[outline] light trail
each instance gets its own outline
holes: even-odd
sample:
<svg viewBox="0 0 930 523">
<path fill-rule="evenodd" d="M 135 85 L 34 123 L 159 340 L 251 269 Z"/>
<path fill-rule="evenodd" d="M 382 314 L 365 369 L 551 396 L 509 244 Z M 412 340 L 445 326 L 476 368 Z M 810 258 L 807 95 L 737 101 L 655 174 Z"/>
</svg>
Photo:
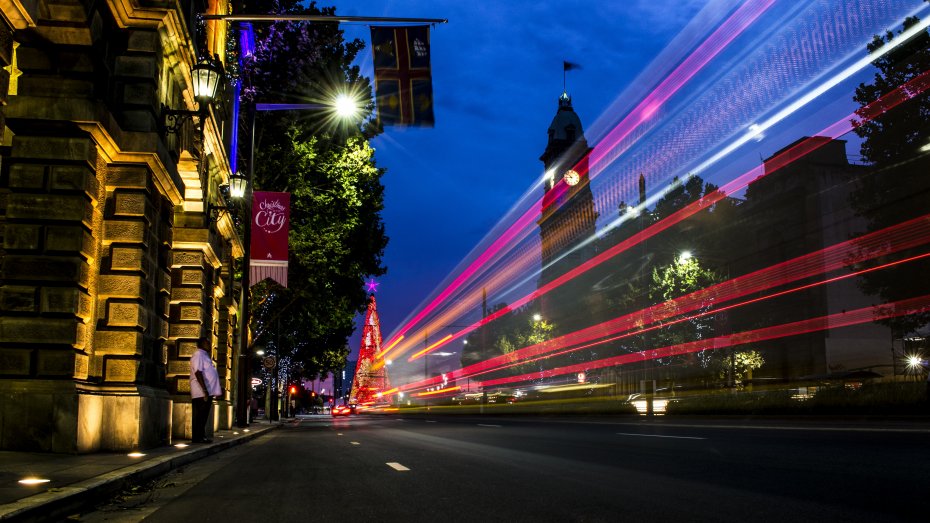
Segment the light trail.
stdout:
<svg viewBox="0 0 930 523">
<path fill-rule="evenodd" d="M 461 389 L 461 386 L 452 386 L 454 387 L 449 387 L 437 390 L 418 393 L 417 396 L 422 397 L 426 396 L 430 396 L 452 392 L 456 391 Z"/>
<path fill-rule="evenodd" d="M 930 88 L 930 71 L 926 71 L 910 81 L 872 103 L 854 112 L 824 129 L 814 137 L 805 140 L 777 155 L 764 164 L 753 168 L 711 193 L 641 231 L 541 286 L 535 291 L 518 299 L 508 307 L 487 316 L 450 336 L 446 341 L 455 340 L 500 317 L 533 301 L 620 254 L 634 247 L 722 200 L 728 195 L 738 192 L 752 182 L 769 175 L 806 156 L 852 130 L 854 123 L 871 120 Z M 438 349 L 437 345 L 430 350 Z"/>
<path fill-rule="evenodd" d="M 774 4 L 774 0 L 749 1 L 742 6 L 707 39 L 640 104 L 637 109 L 621 122 L 607 136 L 608 143 L 616 143 L 631 132 L 635 127 L 641 124 L 712 59 L 720 53 L 738 36 L 748 29 L 753 22 Z M 436 297 L 413 318 L 400 328 L 398 335 L 402 336 L 440 305 L 457 289 L 495 256 L 541 214 L 541 198 L 521 216 Z M 558 191 L 554 201 L 567 190 L 564 181 L 560 180 L 559 184 L 549 192 Z M 617 128 L 623 129 L 616 133 Z"/>
<path fill-rule="evenodd" d="M 590 154 L 590 164 L 598 164 L 634 130 L 647 120 L 676 93 L 714 58 L 718 55 L 774 4 L 774 0 L 766 0 L 758 2 L 746 2 L 647 96 L 616 126 L 600 142 Z"/>
<path fill-rule="evenodd" d="M 930 243 L 930 214 L 797 258 L 736 278 L 630 314 L 538 344 L 519 349 L 452 372 L 448 379 L 464 379 L 592 347 L 702 317 L 716 314 L 754 303 L 930 257 L 930 252 L 775 293 L 727 306 L 715 308 L 702 313 L 662 324 L 658 322 L 694 311 L 708 303 L 725 303 L 732 300 L 847 267 L 852 260 L 859 263 Z M 427 387 L 433 384 L 433 378 L 402 386 L 403 391 Z M 597 339 L 621 333 L 625 334 L 605 339 Z M 590 342 L 586 345 L 574 345 Z"/>
<path fill-rule="evenodd" d="M 380 352 L 381 353 L 376 354 L 376 359 L 381 359 L 393 348 L 401 341 L 405 338 L 401 335 L 390 343 L 387 347 Z"/>
<path fill-rule="evenodd" d="M 450 339 L 453 335 L 449 334 L 435 343 L 416 353 L 411 356 L 407 361 L 413 361 L 427 354 L 436 348 L 440 346 Z"/>
<path fill-rule="evenodd" d="M 731 347 L 820 331 L 845 327 L 930 311 L 930 294 L 918 297 L 889 303 L 878 309 L 872 306 L 798 321 L 701 340 L 582 363 L 516 376 L 496 379 L 480 382 L 480 387 L 490 387 L 541 379 L 662 358 L 676 356 L 708 350 L 717 350 Z"/>
<path fill-rule="evenodd" d="M 857 61 L 813 88 L 761 123 L 751 125 L 748 131 L 703 162 L 687 171 L 682 179 L 682 183 L 702 173 L 749 142 L 784 120 L 820 96 L 862 70 L 878 59 L 886 55 L 915 36 L 926 30 L 930 24 L 930 18 L 916 24 L 890 42 Z M 603 234 L 608 231 L 621 225 L 633 216 L 637 216 L 666 196 L 673 188 L 668 187 L 653 194 L 643 203 L 633 207 L 631 215 L 623 215 L 603 227 L 599 234 Z M 550 262 L 547 267 L 551 267 L 597 240 L 597 234 L 568 250 Z M 539 270 L 529 275 L 515 287 L 540 274 L 546 267 Z M 585 163 L 584 157 L 575 168 L 580 170 Z M 839 133 L 835 138 L 847 133 Z"/>
<path fill-rule="evenodd" d="M 575 352 L 622 339 L 637 336 L 642 334 L 700 318 L 714 315 L 748 305 L 825 285 L 865 274 L 930 257 L 930 252 L 920 255 L 851 273 L 775 293 L 693 315 L 684 317 L 661 324 L 656 324 L 609 338 L 601 339 L 590 343 L 561 350 L 564 346 L 557 348 L 558 352 L 548 353 L 493 368 L 459 376 L 451 375 L 453 379 L 469 378 L 537 361 Z"/>
<path fill-rule="evenodd" d="M 904 43 L 913 36 L 926 29 L 930 23 L 929 19 L 922 21 L 871 54 L 861 59 L 812 89 L 760 124 L 754 124 L 750 130 L 690 171 L 685 177 L 696 176 L 732 153 L 759 135 L 782 121 L 823 94 L 863 69 L 877 59 L 885 55 Z M 532 206 L 480 256 L 436 299 L 401 330 L 401 334 L 417 323 L 450 295 L 456 289 L 499 253 L 501 249 L 520 238 L 524 238 L 534 230 L 528 227 L 547 207 L 558 201 L 568 188 L 561 180 L 545 197 Z M 837 138 L 847 133 L 851 126 L 846 126 L 844 122 L 840 122 L 818 134 Z M 515 309 L 538 298 L 558 286 L 553 286 L 545 290 L 541 289 L 516 301 L 510 308 Z M 767 2 L 764 8 L 757 6 L 761 11 L 750 11 L 746 18 L 736 19 L 736 14 L 728 21 L 745 30 L 740 24 L 749 19 L 754 19 L 771 6 L 771 2 Z M 667 194 L 670 189 L 664 189 L 654 194 L 644 203 L 634 209 L 642 213 L 649 205 L 653 205 Z M 582 248 L 586 247 L 598 237 L 593 236 L 551 262 L 550 265 L 554 264 Z M 449 341 L 456 339 L 487 323 L 483 320 L 462 331 L 456 333 Z M 601 233 L 616 227 L 628 219 L 625 215 L 605 226 Z M 734 193 L 747 184 L 735 187 L 727 183 L 720 197 Z M 539 274 L 542 270 L 538 270 L 513 287 L 518 287 Z M 581 167 L 587 164 L 587 155 L 575 165 L 576 170 L 586 170 Z M 682 65 L 694 58 L 693 63 L 707 65 L 692 54 Z M 685 74 L 680 68 L 676 70 L 682 78 L 690 79 L 694 74 Z M 637 108 L 641 114 L 648 106 L 645 99 Z M 663 104 L 672 93 L 667 96 L 657 96 L 654 100 L 661 100 Z M 619 125 L 630 125 L 627 117 Z M 836 128 L 846 128 L 846 132 L 837 132 Z M 760 176 L 755 172 L 750 170 L 750 176 Z M 630 132 L 625 132 L 615 144 Z M 855 112 L 849 119 L 857 119 Z M 668 223 L 667 228 L 679 222 Z M 733 40 L 724 38 L 727 44 Z M 541 203 L 542 211 L 536 210 Z M 600 161 L 603 155 L 593 160 Z M 563 284 L 571 279 L 562 279 Z M 615 133 L 616 127 L 607 137 Z M 664 229 L 654 231 L 655 235 Z M 714 48 L 718 53 L 722 48 Z M 712 41 L 713 36 L 704 43 Z M 645 236 L 643 240 L 652 236 Z"/>
</svg>

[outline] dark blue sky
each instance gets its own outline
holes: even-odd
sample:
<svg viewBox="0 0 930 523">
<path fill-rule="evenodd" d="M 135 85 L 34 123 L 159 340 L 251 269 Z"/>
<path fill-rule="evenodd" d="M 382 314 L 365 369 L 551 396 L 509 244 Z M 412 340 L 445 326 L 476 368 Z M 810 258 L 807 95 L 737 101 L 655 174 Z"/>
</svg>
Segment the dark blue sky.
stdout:
<svg viewBox="0 0 930 523">
<path fill-rule="evenodd" d="M 624 90 L 688 24 L 705 4 L 702 0 L 632 0 L 623 2 L 575 1 L 548 2 L 517 0 L 466 3 L 458 0 L 371 1 L 337 1 L 338 15 L 447 18 L 450 23 L 437 25 L 431 33 L 431 43 L 436 126 L 431 129 L 390 127 L 372 142 L 378 164 L 388 170 L 383 180 L 386 189 L 384 219 L 390 240 L 384 259 L 389 274 L 381 278 L 377 298 L 385 338 L 411 314 L 543 174 L 539 157 L 546 145 L 546 133 L 562 90 L 562 60 L 579 63 L 583 69 L 569 72 L 568 89 L 590 141 L 620 116 Z M 368 26 L 345 24 L 346 37 L 370 41 Z M 357 60 L 364 74 L 371 77 L 372 65 L 369 48 Z M 738 2 L 724 1 L 712 9 L 727 10 Z M 350 340 L 353 353 L 358 351 L 359 333 Z"/>
</svg>

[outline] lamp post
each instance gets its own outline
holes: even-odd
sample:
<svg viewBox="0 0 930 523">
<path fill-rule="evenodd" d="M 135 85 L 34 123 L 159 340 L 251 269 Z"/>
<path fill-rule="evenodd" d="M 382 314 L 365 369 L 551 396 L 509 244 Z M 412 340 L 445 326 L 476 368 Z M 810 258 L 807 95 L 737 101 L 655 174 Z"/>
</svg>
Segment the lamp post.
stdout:
<svg viewBox="0 0 930 523">
<path fill-rule="evenodd" d="M 247 399 L 251 374 L 251 360 L 248 341 L 250 314 L 249 304 L 251 231 L 252 219 L 252 195 L 255 176 L 255 142 L 256 114 L 258 110 L 266 111 L 285 110 L 310 110 L 332 109 L 339 118 L 346 120 L 354 118 L 360 113 L 359 102 L 349 94 L 341 93 L 334 97 L 329 105 L 313 104 L 257 104 L 253 102 L 248 105 L 248 115 L 250 139 L 247 176 L 239 172 L 230 177 L 230 195 L 234 198 L 244 198 L 245 229 L 243 234 L 244 256 L 242 267 L 241 286 L 239 334 L 240 341 L 236 413 L 236 423 L 239 428 L 248 426 L 247 411 Z"/>
</svg>

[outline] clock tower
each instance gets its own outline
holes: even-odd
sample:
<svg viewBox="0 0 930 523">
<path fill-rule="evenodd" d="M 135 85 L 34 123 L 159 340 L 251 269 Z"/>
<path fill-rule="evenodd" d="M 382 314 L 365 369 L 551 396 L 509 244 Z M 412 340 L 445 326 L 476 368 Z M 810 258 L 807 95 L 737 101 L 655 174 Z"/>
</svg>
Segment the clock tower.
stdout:
<svg viewBox="0 0 930 523">
<path fill-rule="evenodd" d="M 542 270 L 538 286 L 543 286 L 593 256 L 593 242 L 583 243 L 594 238 L 596 215 L 588 174 L 588 155 L 591 150 L 585 138 L 580 119 L 573 109 L 571 97 L 564 91 L 558 100 L 558 109 L 548 129 L 548 139 L 546 147 L 540 158 L 544 165 L 545 177 L 541 214 L 538 224 L 540 229 Z M 560 311 L 552 310 L 555 302 L 568 304 L 581 297 L 573 295 L 582 291 L 574 281 L 543 297 L 541 307 L 543 315 L 556 322 Z"/>
</svg>

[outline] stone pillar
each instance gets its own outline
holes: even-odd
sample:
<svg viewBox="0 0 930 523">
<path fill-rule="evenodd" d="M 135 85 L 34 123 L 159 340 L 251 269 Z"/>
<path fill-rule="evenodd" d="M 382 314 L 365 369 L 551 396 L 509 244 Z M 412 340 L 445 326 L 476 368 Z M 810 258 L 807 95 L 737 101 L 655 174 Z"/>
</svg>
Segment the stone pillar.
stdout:
<svg viewBox="0 0 930 523">
<path fill-rule="evenodd" d="M 234 286 L 232 281 L 230 248 L 225 249 L 218 282 L 216 323 L 217 343 L 217 367 L 225 393 L 225 403 L 224 408 L 218 409 L 217 424 L 218 428 L 228 429 L 232 428 L 234 421 L 233 387 L 236 380 L 236 341 L 237 309 L 238 302 L 235 298 Z"/>
<path fill-rule="evenodd" d="M 174 249 L 172 253 L 171 277 L 172 281 L 171 300 L 169 308 L 168 388 L 174 403 L 172 420 L 174 437 L 180 439 L 191 438 L 189 362 L 200 336 L 211 337 L 213 349 L 211 356 L 217 368 L 223 390 L 223 399 L 213 404 L 213 428 L 231 428 L 230 395 L 230 349 L 228 314 L 218 308 L 224 300 L 225 287 L 219 277 L 224 250 L 214 232 L 204 226 L 204 215 L 200 213 L 179 213 L 177 219 L 188 227 L 177 226 L 174 230 Z"/>
<path fill-rule="evenodd" d="M 166 372 L 167 306 L 171 286 L 167 266 L 171 236 L 171 205 L 151 186 L 152 175 L 145 166 L 113 165 L 108 168 L 106 202 L 102 232 L 103 245 L 98 286 L 95 346 L 92 374 L 101 385 L 99 396 L 106 398 L 104 423 L 98 431 L 102 448 L 150 447 L 170 442 L 170 400 L 164 388 Z M 125 419 L 125 412 L 132 412 L 132 422 Z"/>
<path fill-rule="evenodd" d="M 81 412 L 79 395 L 88 389 L 89 361 L 92 353 L 91 332 L 95 314 L 93 305 L 99 240 L 95 235 L 101 220 L 98 205 L 103 184 L 99 177 L 96 147 L 90 137 L 17 136 L 13 140 L 9 169 L 5 214 L 2 221 L 4 255 L 0 261 L 0 365 L 6 374 L 21 377 L 1 381 L 0 448 L 65 452 L 84 451 L 88 443 L 82 436 L 95 421 L 96 413 Z"/>
</svg>

